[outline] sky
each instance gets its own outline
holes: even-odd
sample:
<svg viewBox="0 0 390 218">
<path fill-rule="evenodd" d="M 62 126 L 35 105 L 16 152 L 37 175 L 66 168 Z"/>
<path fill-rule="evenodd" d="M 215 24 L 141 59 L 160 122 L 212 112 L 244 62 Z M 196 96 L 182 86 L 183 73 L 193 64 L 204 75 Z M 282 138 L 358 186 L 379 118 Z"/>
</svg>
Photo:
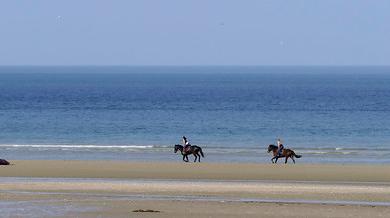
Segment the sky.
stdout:
<svg viewBox="0 0 390 218">
<path fill-rule="evenodd" d="M 231 0 L 78 0 L 30 0 L 0 1 L 0 65 L 390 65 L 390 0 L 385 0 Z"/>
</svg>

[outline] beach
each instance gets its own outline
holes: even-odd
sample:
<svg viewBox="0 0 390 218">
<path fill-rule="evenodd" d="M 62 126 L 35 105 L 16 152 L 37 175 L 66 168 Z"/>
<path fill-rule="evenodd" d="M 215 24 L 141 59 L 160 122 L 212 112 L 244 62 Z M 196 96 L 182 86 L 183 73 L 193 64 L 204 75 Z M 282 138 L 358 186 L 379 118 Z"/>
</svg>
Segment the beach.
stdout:
<svg viewBox="0 0 390 218">
<path fill-rule="evenodd" d="M 141 162 L 119 161 L 98 161 L 56 160 L 11 160 L 12 165 L 1 168 L 0 176 L 5 177 L 39 177 L 62 178 L 107 178 L 130 179 L 190 179 L 239 180 L 280 180 L 303 181 L 336 181 L 359 182 L 390 182 L 390 166 L 385 164 L 379 165 L 363 165 L 327 164 L 288 164 L 280 163 L 276 164 L 260 163 L 184 163 L 179 160 L 176 162 Z"/>
<path fill-rule="evenodd" d="M 0 70 L 0 157 L 11 161 L 11 166 L 0 166 L 0 217 L 226 217 L 387 217 L 390 212 L 390 119 L 384 119 L 390 113 L 390 68 L 370 66 L 160 66 L 2 66 Z M 174 144 L 181 144 L 184 135 L 192 145 L 200 146 L 205 154 L 200 163 L 183 163 L 181 153 L 174 153 Z M 285 146 L 303 157 L 287 164 L 281 158 L 277 164 L 271 164 L 271 154 L 266 152 L 269 144 L 275 144 L 279 137 Z"/>
<path fill-rule="evenodd" d="M 376 217 L 384 216 L 390 212 L 390 174 L 390 167 L 385 165 L 300 164 L 288 164 L 210 163 L 152 162 L 100 161 L 15 160 L 12 165 L 0 167 L 0 191 L 2 202 L 1 209 L 10 215 L 19 212 L 21 216 L 28 216 L 32 210 L 44 217 L 61 216 L 95 217 L 99 215 L 121 217 L 177 217 L 185 215 L 189 217 L 235 217 L 243 215 L 247 217 L 305 217 L 365 217 L 369 216 Z M 24 202 L 31 210 L 24 213 L 12 209 L 9 205 L 20 205 Z M 137 210 L 151 210 L 155 212 L 132 212 Z M 49 214 L 57 211 L 60 214 Z"/>
</svg>

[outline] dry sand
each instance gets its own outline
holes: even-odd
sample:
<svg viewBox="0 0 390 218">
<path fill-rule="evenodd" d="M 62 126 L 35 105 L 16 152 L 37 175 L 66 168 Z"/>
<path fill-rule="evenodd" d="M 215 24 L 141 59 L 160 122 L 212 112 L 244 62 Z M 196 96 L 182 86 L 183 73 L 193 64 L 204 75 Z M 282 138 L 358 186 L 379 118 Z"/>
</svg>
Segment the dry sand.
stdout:
<svg viewBox="0 0 390 218">
<path fill-rule="evenodd" d="M 390 166 L 386 165 L 349 165 L 327 164 L 266 164 L 210 163 L 193 163 L 171 162 L 128 162 L 106 161 L 80 161 L 40 160 L 36 161 L 30 160 L 11 161 L 13 165 L 0 167 L 0 177 L 34 177 L 67 178 L 114 178 L 137 179 L 184 179 L 239 180 L 273 180 L 314 181 L 337 181 L 360 182 L 390 182 Z"/>
</svg>

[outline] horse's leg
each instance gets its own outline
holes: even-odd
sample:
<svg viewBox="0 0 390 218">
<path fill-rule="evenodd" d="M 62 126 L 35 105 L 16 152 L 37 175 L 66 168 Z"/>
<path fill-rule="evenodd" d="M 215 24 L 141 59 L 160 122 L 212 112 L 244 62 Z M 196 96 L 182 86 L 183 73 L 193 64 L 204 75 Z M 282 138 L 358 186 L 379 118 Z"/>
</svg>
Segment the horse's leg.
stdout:
<svg viewBox="0 0 390 218">
<path fill-rule="evenodd" d="M 195 157 L 194 162 L 196 162 L 197 158 L 198 158 L 196 154 L 195 153 L 193 154 Z"/>
<path fill-rule="evenodd" d="M 295 164 L 295 160 L 293 156 L 289 157 L 291 158 L 294 164 Z"/>
<path fill-rule="evenodd" d="M 198 162 L 200 162 L 201 157 L 202 156 L 198 154 Z"/>
<path fill-rule="evenodd" d="M 274 163 L 276 164 L 278 160 L 279 157 L 277 155 L 275 158 L 275 162 Z"/>
<path fill-rule="evenodd" d="M 189 162 L 188 155 L 189 154 L 185 154 L 183 157 L 183 159 L 185 162 Z"/>
<path fill-rule="evenodd" d="M 285 164 L 287 164 L 288 156 L 286 156 L 285 159 Z"/>
<path fill-rule="evenodd" d="M 272 159 L 271 157 L 271 162 L 274 163 L 274 159 L 277 157 L 273 157 Z"/>
</svg>

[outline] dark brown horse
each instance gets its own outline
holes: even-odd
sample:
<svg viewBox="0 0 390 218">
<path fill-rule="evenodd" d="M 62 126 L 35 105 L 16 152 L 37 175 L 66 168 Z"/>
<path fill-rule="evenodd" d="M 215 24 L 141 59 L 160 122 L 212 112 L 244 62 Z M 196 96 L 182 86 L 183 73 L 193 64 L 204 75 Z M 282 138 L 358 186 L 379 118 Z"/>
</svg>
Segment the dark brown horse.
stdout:
<svg viewBox="0 0 390 218">
<path fill-rule="evenodd" d="M 301 155 L 296 155 L 294 151 L 290 149 L 283 149 L 282 153 L 280 156 L 278 153 L 278 146 L 271 144 L 268 147 L 268 153 L 273 152 L 273 158 L 271 159 L 272 163 L 277 163 L 278 158 L 285 157 L 285 165 L 287 162 L 288 158 L 290 158 L 292 159 L 294 164 L 295 164 L 295 160 L 294 157 L 299 158 L 301 158 Z M 274 160 L 275 158 L 275 162 Z"/>
<path fill-rule="evenodd" d="M 195 157 L 194 163 L 195 162 L 198 160 L 198 162 L 200 162 L 200 158 L 201 156 L 204 157 L 204 155 L 202 151 L 202 148 L 196 145 L 191 145 L 188 151 L 184 152 L 184 147 L 181 145 L 176 144 L 174 147 L 174 153 L 177 153 L 177 151 L 180 151 L 183 156 L 183 161 L 188 162 L 188 155 L 193 154 Z"/>
</svg>

